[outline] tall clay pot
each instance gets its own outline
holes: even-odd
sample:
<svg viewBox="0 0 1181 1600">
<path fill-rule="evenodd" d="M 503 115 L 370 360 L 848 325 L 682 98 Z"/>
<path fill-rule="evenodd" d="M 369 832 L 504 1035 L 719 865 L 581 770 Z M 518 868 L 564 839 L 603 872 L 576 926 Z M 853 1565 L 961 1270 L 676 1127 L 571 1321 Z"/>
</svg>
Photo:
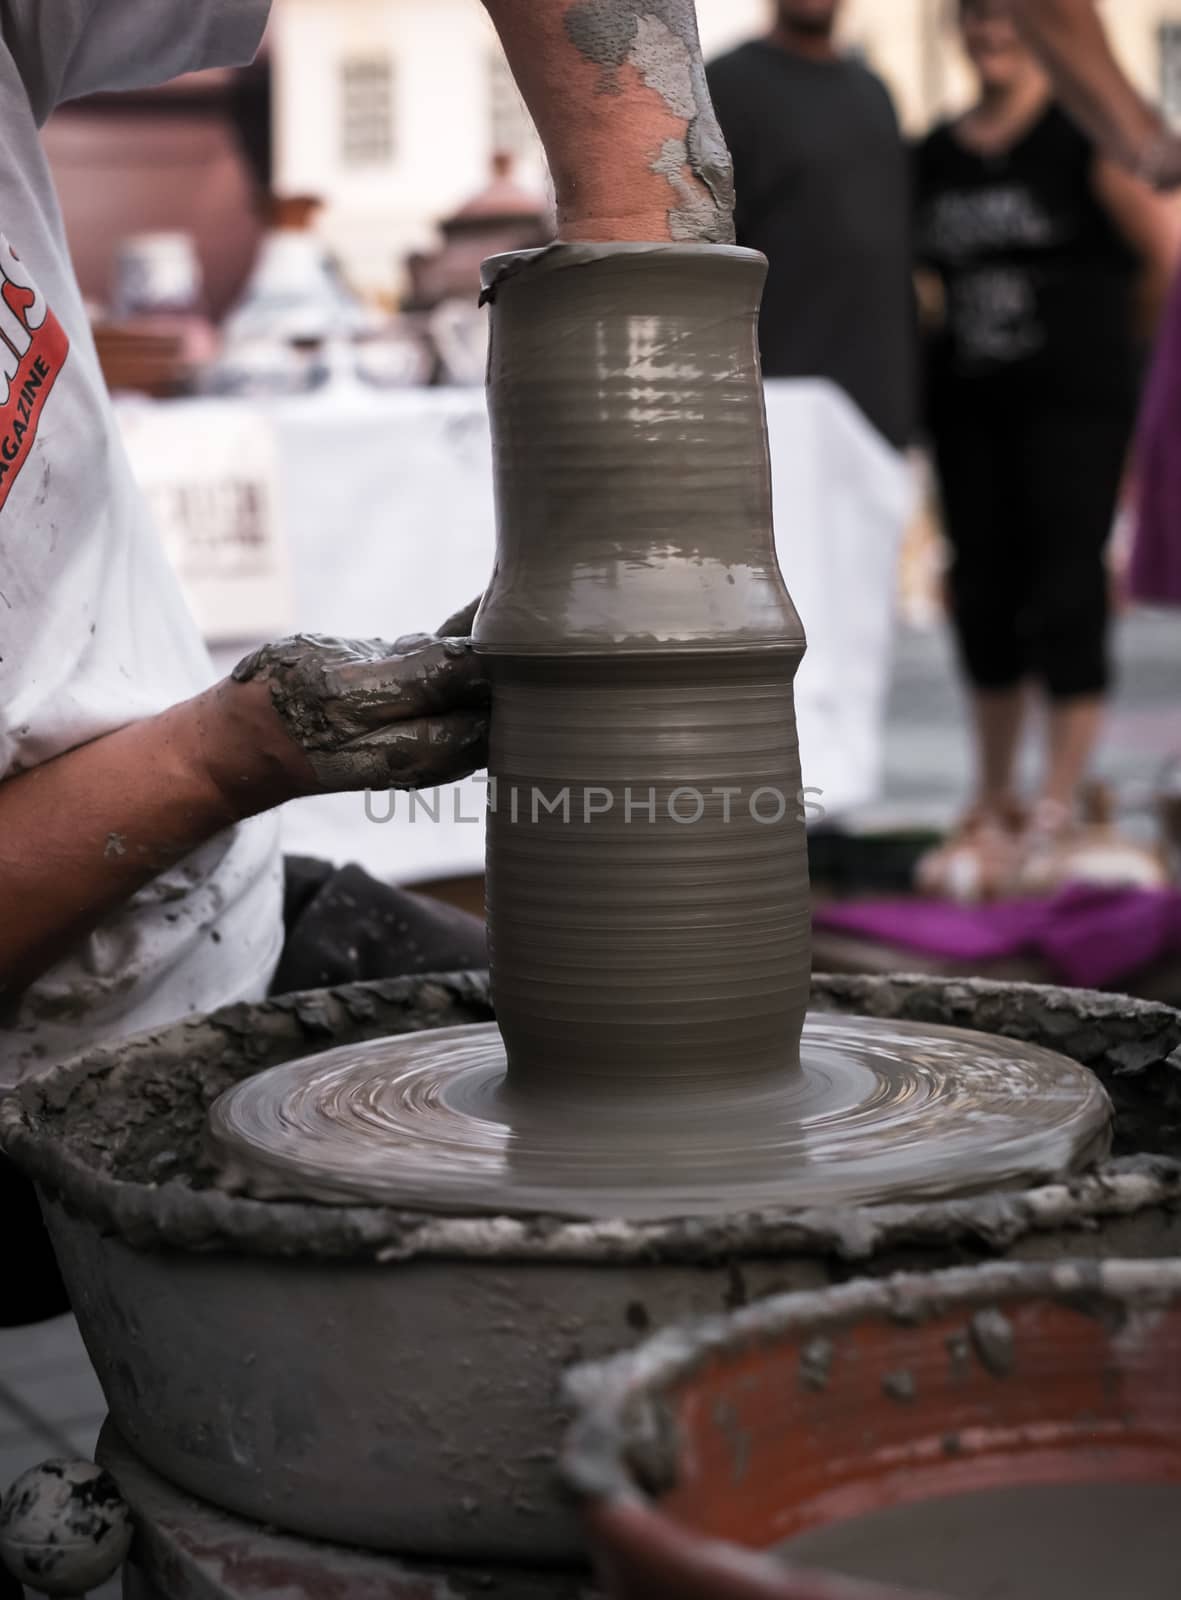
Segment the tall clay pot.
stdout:
<svg viewBox="0 0 1181 1600">
<path fill-rule="evenodd" d="M 688 1088 L 725 1070 L 752 1077 L 796 1068 L 810 973 L 806 848 L 792 685 L 806 642 L 774 556 L 767 434 L 757 346 L 757 315 L 767 265 L 758 253 L 709 245 L 562 245 L 487 262 L 486 297 L 493 304 L 489 381 L 499 525 L 496 571 L 475 628 L 476 649 L 490 658 L 494 687 L 488 875 L 491 960 L 497 1014 L 508 1049 L 510 1080 L 539 1093 L 553 1077 L 613 1080 L 666 1078 Z"/>
</svg>

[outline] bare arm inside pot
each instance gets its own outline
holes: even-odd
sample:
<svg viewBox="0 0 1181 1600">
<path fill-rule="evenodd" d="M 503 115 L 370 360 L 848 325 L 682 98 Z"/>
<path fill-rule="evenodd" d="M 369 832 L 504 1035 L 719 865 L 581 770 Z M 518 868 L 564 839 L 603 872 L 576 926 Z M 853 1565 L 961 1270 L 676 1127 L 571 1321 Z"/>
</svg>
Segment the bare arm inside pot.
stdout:
<svg viewBox="0 0 1181 1600">
<path fill-rule="evenodd" d="M 486 764 L 487 685 L 467 638 L 447 636 L 419 636 L 391 645 L 298 637 L 266 648 L 244 662 L 234 676 L 192 700 L 0 782 L 0 1009 L 150 880 L 234 823 L 304 795 L 329 791 L 424 787 L 455 781 Z M 470 632 L 470 612 L 445 624 Z"/>
<path fill-rule="evenodd" d="M 1112 159 L 1161 190 L 1181 187 L 1181 140 L 1171 133 L 1162 116 L 1141 97 L 1116 57 L 1094 0 L 1015 0 L 1014 14 L 1023 32 L 1051 74 L 1058 97 Z"/>
<path fill-rule="evenodd" d="M 709 98 L 693 0 L 484 0 L 545 146 L 556 188 L 560 235 L 563 240 L 733 242 L 733 166 Z"/>
</svg>

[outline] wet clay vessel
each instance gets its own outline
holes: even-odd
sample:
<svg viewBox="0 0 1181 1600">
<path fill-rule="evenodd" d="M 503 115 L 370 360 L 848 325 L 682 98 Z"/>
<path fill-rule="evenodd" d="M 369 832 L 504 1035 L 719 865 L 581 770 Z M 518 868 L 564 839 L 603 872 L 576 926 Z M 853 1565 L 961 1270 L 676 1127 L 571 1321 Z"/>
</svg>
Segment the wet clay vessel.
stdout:
<svg viewBox="0 0 1181 1600">
<path fill-rule="evenodd" d="M 555 1491 L 554 1456 L 569 1413 L 560 1385 L 566 1366 L 621 1350 L 658 1326 L 721 1312 L 779 1291 L 815 1288 L 856 1275 L 993 1259 L 1181 1255 L 1181 1096 L 1177 1071 L 1181 1016 L 1164 1007 L 1106 996 L 958 981 L 817 980 L 812 1005 L 823 1012 L 978 1029 L 1070 1055 L 1106 1086 L 1116 1104 L 1116 1152 L 1086 1177 L 955 1200 L 803 1211 L 781 1206 L 724 1217 L 589 1223 L 554 1217 L 441 1216 L 395 1208 L 267 1202 L 221 1193 L 204 1141 L 208 1109 L 237 1080 L 309 1054 L 420 1029 L 484 1024 L 492 1017 L 486 980 L 471 976 L 356 987 L 238 1008 L 90 1054 L 0 1105 L 0 1143 L 38 1185 L 81 1326 L 118 1427 L 134 1452 L 169 1482 L 241 1516 L 310 1537 L 449 1560 L 569 1562 L 584 1546 L 568 1501 Z"/>
<path fill-rule="evenodd" d="M 493 988 L 511 1076 L 542 1089 L 555 1078 L 588 1077 L 605 1087 L 661 1077 L 672 1091 L 695 1080 L 782 1072 L 796 1066 L 810 978 L 810 932 L 799 754 L 792 689 L 806 640 L 777 564 L 772 533 L 770 463 L 755 330 L 767 263 L 755 252 L 715 246 L 566 246 L 486 262 L 486 293 L 493 306 L 488 386 L 500 535 L 495 570 L 473 633 L 477 651 L 491 659 L 494 694 L 488 858 L 488 912 Z"/>
<path fill-rule="evenodd" d="M 1181 1508 L 1181 1260 L 983 1267 L 782 1297 L 723 1318 L 663 1332 L 631 1354 L 572 1374 L 568 1390 L 582 1409 L 562 1460 L 567 1483 L 581 1495 L 614 1600 L 842 1600 L 870 1600 L 935 1593 L 971 1600 L 1002 1594 L 1014 1600 L 1167 1600 L 1177 1592 L 1176 1517 Z"/>
<path fill-rule="evenodd" d="M 431 1210 L 632 1221 L 725 1216 L 766 1206 L 812 1207 L 971 1193 L 1079 1172 L 1107 1153 L 1110 1109 L 1098 1084 L 1068 1059 L 1025 1045 L 870 1019 L 812 1019 L 805 1025 L 810 966 L 810 903 L 793 682 L 806 642 L 777 565 L 756 323 L 767 264 L 758 253 L 716 245 L 568 245 L 492 259 L 483 274 L 493 319 L 488 379 L 497 496 L 498 558 L 473 634 L 493 681 L 488 842 L 488 924 L 496 1026 L 345 1050 L 246 1082 L 215 1106 L 209 1128 L 227 1186 L 260 1198 L 383 1203 Z"/>
</svg>

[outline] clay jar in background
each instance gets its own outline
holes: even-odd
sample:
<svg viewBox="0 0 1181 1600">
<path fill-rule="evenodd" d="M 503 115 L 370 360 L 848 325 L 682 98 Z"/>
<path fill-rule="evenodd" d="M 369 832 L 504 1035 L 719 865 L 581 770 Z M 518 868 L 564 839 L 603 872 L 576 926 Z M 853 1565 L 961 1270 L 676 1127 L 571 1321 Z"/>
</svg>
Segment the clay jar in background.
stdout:
<svg viewBox="0 0 1181 1600">
<path fill-rule="evenodd" d="M 757 315 L 767 265 L 758 253 L 713 245 L 566 245 L 491 259 L 483 274 L 492 316 L 489 384 L 499 528 L 497 566 L 475 629 L 476 649 L 491 659 L 494 691 L 488 867 L 488 908 L 494 997 L 509 1056 L 509 1082 L 541 1094 L 557 1078 L 611 1080 L 621 1093 L 634 1081 L 674 1080 L 687 1091 L 703 1080 L 788 1072 L 797 1064 L 811 966 L 806 851 L 792 685 L 806 642 L 774 556 L 767 435 L 757 347 Z"/>
</svg>

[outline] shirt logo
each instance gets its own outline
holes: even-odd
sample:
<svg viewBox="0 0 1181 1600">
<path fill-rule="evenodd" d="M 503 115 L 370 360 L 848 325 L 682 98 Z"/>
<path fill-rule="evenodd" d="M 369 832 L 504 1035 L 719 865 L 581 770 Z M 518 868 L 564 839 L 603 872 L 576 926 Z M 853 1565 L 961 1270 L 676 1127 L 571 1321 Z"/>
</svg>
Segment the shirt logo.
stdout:
<svg viewBox="0 0 1181 1600">
<path fill-rule="evenodd" d="M 68 336 L 4 234 L 0 232 L 0 509 L 2 509 L 31 451 L 45 404 L 70 351 Z"/>
</svg>

